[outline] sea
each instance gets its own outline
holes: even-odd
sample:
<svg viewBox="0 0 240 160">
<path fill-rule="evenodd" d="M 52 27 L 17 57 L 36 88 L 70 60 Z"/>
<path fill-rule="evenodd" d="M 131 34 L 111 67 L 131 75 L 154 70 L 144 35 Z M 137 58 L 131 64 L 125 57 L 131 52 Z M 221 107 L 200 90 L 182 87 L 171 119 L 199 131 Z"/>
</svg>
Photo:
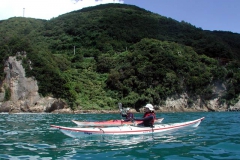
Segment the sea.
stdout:
<svg viewBox="0 0 240 160">
<path fill-rule="evenodd" d="M 71 120 L 88 121 L 101 121 L 121 118 L 120 114 L 33 114 L 29 113 L 7 114 L 0 114 L 0 159 L 21 160 L 81 160 L 90 159 L 105 160 L 109 159 L 118 160 L 153 160 L 157 159 L 161 160 L 240 160 L 240 112 L 192 112 L 190 113 L 157 113 L 157 118 L 164 118 L 163 124 L 189 121 L 204 117 L 205 118 L 198 127 L 194 128 L 180 129 L 175 131 L 158 134 L 131 136 L 107 136 L 76 138 L 72 138 L 65 135 L 57 129 L 51 128 L 51 125 L 58 125 L 70 127 L 77 127 Z M 138 113 L 134 115 L 139 118 L 143 115 Z"/>
</svg>

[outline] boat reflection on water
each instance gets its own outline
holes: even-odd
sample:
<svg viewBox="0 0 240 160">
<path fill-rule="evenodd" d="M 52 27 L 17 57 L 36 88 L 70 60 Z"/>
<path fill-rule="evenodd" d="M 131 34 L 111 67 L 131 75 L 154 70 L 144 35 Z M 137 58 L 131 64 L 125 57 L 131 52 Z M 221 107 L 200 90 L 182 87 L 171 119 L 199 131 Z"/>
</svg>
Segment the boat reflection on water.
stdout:
<svg viewBox="0 0 240 160">
<path fill-rule="evenodd" d="M 99 149 L 103 151 L 108 150 L 114 150 L 126 148 L 134 148 L 138 146 L 138 148 L 141 143 L 154 143 L 154 138 L 151 136 L 147 135 L 131 136 L 99 136 L 80 138 L 75 139 L 71 138 L 68 138 L 64 140 L 64 144 L 62 144 L 66 147 L 67 145 L 68 147 L 73 146 L 77 146 L 80 148 L 84 148 L 86 149 L 94 147 Z"/>
<path fill-rule="evenodd" d="M 115 147 L 111 149 L 119 149 L 129 147 L 139 147 L 140 144 L 146 145 L 146 142 L 149 146 L 149 144 L 170 143 L 181 143 L 183 138 L 184 139 L 189 138 L 190 135 L 194 135 L 195 131 L 199 128 L 192 128 L 192 130 L 186 129 L 167 131 L 163 133 L 159 133 L 144 135 L 104 135 L 76 138 L 66 138 L 64 141 L 65 145 L 77 145 L 80 147 L 89 147 L 93 146 L 97 147 L 104 148 L 104 146 L 112 146 Z"/>
</svg>

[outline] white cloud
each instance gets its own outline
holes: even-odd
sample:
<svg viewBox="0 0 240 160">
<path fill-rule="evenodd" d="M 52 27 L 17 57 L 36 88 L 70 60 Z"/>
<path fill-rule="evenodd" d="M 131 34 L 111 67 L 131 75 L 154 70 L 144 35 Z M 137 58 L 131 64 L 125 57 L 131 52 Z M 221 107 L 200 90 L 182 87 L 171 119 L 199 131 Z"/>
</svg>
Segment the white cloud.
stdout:
<svg viewBox="0 0 240 160">
<path fill-rule="evenodd" d="M 0 20 L 7 19 L 13 17 L 23 17 L 21 16 L 27 17 L 45 19 L 50 19 L 54 17 L 56 17 L 62 14 L 76 10 L 78 10 L 86 7 L 109 3 L 122 3 L 125 1 L 121 0 L 1 0 L 0 11 Z"/>
</svg>

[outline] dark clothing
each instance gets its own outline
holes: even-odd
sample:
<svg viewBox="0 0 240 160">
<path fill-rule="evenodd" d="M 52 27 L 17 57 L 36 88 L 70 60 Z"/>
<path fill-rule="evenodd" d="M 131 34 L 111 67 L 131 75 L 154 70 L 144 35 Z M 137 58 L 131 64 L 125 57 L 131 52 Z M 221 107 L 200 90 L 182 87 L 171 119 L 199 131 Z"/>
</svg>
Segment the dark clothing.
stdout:
<svg viewBox="0 0 240 160">
<path fill-rule="evenodd" d="M 144 114 L 143 118 L 137 119 L 133 119 L 135 120 L 144 121 L 138 125 L 142 125 L 146 127 L 152 127 L 154 123 L 154 121 L 156 118 L 156 116 L 154 112 L 148 112 Z"/>
<path fill-rule="evenodd" d="M 122 118 L 123 117 L 127 118 L 123 121 L 132 121 L 134 118 L 134 114 L 132 113 L 128 113 L 126 114 L 122 114 Z"/>
<path fill-rule="evenodd" d="M 143 115 L 143 119 L 144 118 L 150 115 L 154 116 L 154 119 L 156 119 L 156 117 L 155 112 L 147 112 Z"/>
</svg>

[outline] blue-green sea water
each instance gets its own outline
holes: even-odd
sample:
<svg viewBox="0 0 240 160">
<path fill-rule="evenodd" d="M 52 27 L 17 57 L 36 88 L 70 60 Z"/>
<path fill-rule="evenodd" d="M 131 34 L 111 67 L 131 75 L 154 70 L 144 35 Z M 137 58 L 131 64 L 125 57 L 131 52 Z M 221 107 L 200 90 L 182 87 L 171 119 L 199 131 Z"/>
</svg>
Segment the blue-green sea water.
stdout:
<svg viewBox="0 0 240 160">
<path fill-rule="evenodd" d="M 125 159 L 132 160 L 130 159 L 145 160 L 149 159 L 184 160 L 191 160 L 195 159 L 200 160 L 218 159 L 225 160 L 235 160 L 240 159 L 240 112 L 203 112 L 199 113 L 161 113 L 157 114 L 158 118 L 164 118 L 163 123 L 183 122 L 200 118 L 205 117 L 201 124 L 196 128 L 192 128 L 156 135 L 126 136 L 101 137 L 76 139 L 68 137 L 56 129 L 50 128 L 50 124 L 66 126 L 77 126 L 70 120 L 95 121 L 115 119 L 120 119 L 120 114 L 0 114 L 0 159 L 32 159 L 30 160 L 39 159 L 49 160 L 54 159 L 96 159 L 100 160 L 113 159 L 119 160 Z M 135 117 L 141 117 L 143 114 L 135 114 Z"/>
</svg>

